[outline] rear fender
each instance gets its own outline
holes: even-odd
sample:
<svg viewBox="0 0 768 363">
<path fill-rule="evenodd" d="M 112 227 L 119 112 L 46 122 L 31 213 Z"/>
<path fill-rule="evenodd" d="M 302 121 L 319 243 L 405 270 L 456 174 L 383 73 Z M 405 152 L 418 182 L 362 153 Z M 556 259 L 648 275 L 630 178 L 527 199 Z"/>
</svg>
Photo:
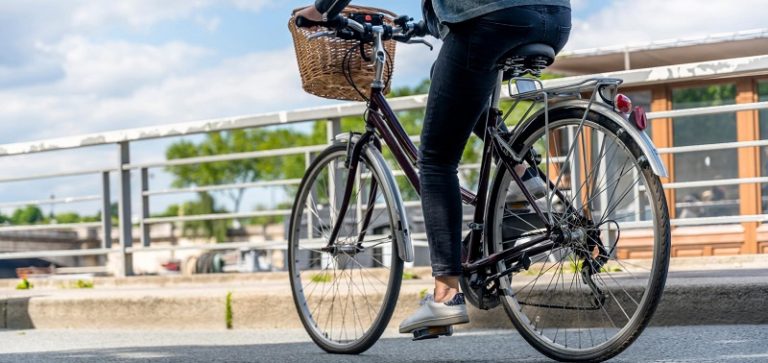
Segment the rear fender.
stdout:
<svg viewBox="0 0 768 363">
<path fill-rule="evenodd" d="M 623 130 L 627 137 L 631 138 L 644 155 L 654 174 L 660 177 L 667 177 L 668 173 L 653 143 L 646 133 L 639 130 L 629 121 L 625 119 L 605 104 L 597 102 L 590 104 L 588 100 L 575 99 L 554 104 L 549 107 L 549 112 L 550 120 L 556 120 L 558 115 L 571 114 L 582 116 L 588 108 L 591 114 L 590 119 L 595 116 L 599 117 L 604 121 L 611 123 L 616 130 Z M 517 145 L 517 140 L 525 140 L 534 132 L 540 128 L 544 127 L 545 122 L 544 117 L 544 111 L 541 110 L 526 120 L 521 122 L 513 131 L 511 139 L 511 145 Z M 515 150 L 522 154 L 528 150 Z"/>
</svg>

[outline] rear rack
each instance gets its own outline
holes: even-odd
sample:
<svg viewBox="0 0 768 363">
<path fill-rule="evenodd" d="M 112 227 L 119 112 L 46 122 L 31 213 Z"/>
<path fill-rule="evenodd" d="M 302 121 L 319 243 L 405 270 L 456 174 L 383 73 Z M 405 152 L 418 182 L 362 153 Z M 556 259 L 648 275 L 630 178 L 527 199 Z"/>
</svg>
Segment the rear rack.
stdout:
<svg viewBox="0 0 768 363">
<path fill-rule="evenodd" d="M 590 104 L 595 101 L 600 101 L 613 107 L 618 87 L 623 83 L 623 79 L 613 78 L 591 78 L 572 84 L 548 88 L 544 87 L 542 82 L 538 79 L 527 78 L 523 77 L 517 77 L 510 80 L 507 85 L 510 97 L 513 101 L 512 105 L 507 111 L 502 118 L 503 123 L 520 105 L 527 105 L 527 108 L 519 120 L 525 120 L 536 107 L 539 103 L 543 103 L 546 109 L 550 101 L 561 99 L 581 99 L 585 93 L 590 95 Z M 513 84 L 518 92 L 514 94 L 512 88 Z M 529 103 L 524 101 L 534 101 Z"/>
</svg>

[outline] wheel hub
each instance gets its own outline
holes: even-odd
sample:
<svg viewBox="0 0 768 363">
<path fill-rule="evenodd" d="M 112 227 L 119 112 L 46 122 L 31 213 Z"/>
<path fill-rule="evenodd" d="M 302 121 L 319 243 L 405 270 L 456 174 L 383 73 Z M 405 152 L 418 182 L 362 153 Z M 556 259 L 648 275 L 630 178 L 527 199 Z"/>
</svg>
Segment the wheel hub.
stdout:
<svg viewBox="0 0 768 363">
<path fill-rule="evenodd" d="M 553 240 L 555 242 L 565 246 L 587 248 L 587 231 L 585 227 L 578 227 L 563 225 L 552 232 Z"/>
<path fill-rule="evenodd" d="M 353 256 L 364 251 L 363 247 L 356 244 L 336 244 L 331 246 L 327 246 L 320 249 L 323 252 L 330 253 L 333 257 L 337 257 L 341 255 L 349 256 Z"/>
</svg>

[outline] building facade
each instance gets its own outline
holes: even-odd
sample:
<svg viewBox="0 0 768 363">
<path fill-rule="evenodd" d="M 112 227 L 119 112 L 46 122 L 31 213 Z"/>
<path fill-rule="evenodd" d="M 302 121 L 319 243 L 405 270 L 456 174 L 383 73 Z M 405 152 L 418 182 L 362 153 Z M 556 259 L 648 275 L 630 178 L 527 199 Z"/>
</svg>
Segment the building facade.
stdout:
<svg viewBox="0 0 768 363">
<path fill-rule="evenodd" d="M 654 118 L 646 131 L 660 150 L 670 176 L 663 179 L 672 220 L 678 220 L 673 229 L 673 257 L 768 253 L 768 224 L 762 222 L 768 214 L 768 146 L 760 144 L 768 139 L 768 110 L 763 105 L 743 110 L 701 115 Z M 654 113 L 695 108 L 753 104 L 768 101 L 768 73 L 767 69 L 719 74 L 715 68 L 762 61 L 768 53 L 768 29 L 757 30 L 696 38 L 663 41 L 637 45 L 576 51 L 563 54 L 552 67 L 552 71 L 570 75 L 596 74 L 689 63 L 693 73 L 712 71 L 711 77 L 679 77 L 686 80 L 662 77 L 628 85 L 623 91 L 637 104 Z M 641 232 L 636 238 L 636 248 L 626 248 L 622 253 L 627 257 L 643 255 Z M 686 224 L 686 220 L 707 222 Z"/>
</svg>

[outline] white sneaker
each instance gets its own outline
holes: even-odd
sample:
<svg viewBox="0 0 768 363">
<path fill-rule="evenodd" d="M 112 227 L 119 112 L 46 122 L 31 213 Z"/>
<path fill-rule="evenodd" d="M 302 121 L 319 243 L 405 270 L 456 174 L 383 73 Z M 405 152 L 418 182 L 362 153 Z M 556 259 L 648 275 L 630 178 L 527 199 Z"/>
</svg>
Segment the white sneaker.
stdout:
<svg viewBox="0 0 768 363">
<path fill-rule="evenodd" d="M 449 326 L 457 324 L 464 324 L 469 322 L 466 304 L 462 293 L 457 293 L 451 300 L 441 303 L 436 303 L 432 295 L 428 295 L 422 300 L 421 305 L 417 311 L 403 321 L 400 325 L 399 329 L 400 333 L 410 333 L 418 329 L 428 327 L 434 327 Z"/>
<path fill-rule="evenodd" d="M 528 168 L 522 177 L 524 186 L 532 194 L 535 199 L 538 199 L 545 196 L 547 192 L 547 186 L 543 179 L 536 174 L 538 174 L 536 170 L 532 168 Z M 508 204 L 527 202 L 524 194 L 516 182 L 512 181 L 510 184 L 508 192 L 504 201 Z"/>
</svg>

